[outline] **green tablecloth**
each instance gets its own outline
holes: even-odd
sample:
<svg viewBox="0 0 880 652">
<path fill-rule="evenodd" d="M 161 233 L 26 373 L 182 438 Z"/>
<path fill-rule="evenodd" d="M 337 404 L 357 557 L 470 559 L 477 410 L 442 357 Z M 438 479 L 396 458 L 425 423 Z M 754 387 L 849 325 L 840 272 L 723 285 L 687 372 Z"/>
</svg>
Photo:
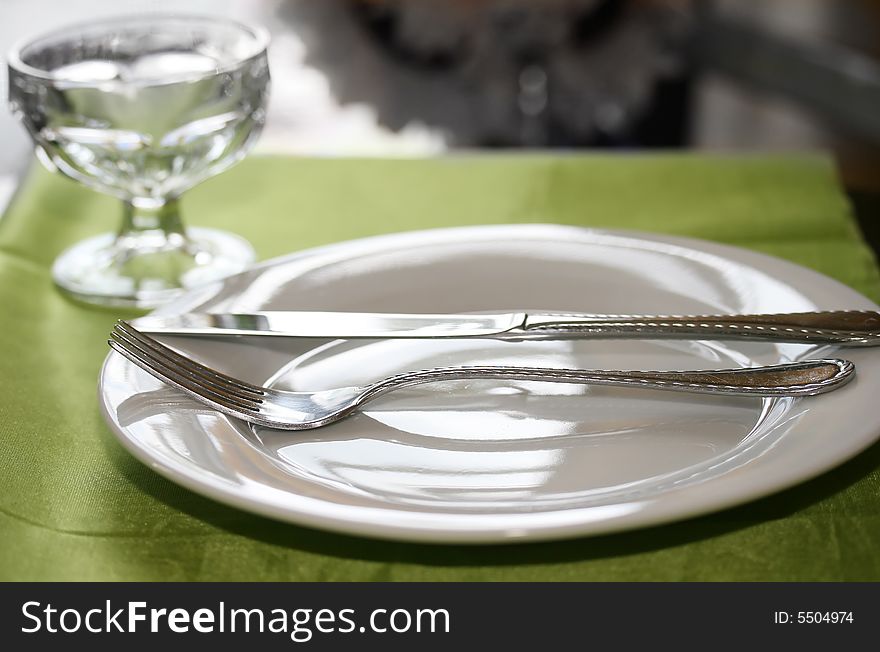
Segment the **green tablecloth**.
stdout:
<svg viewBox="0 0 880 652">
<path fill-rule="evenodd" d="M 0 223 L 0 580 L 880 580 L 880 444 L 827 475 L 775 496 L 714 515 L 630 533 L 550 543 L 483 547 L 417 545 L 357 539 L 275 522 L 219 505 L 181 488 L 150 471 L 121 449 L 100 416 L 96 399 L 96 378 L 107 349 L 105 340 L 117 313 L 77 307 L 51 286 L 49 264 L 62 249 L 85 236 L 116 227 L 116 202 L 35 169 Z M 660 231 L 722 241 L 781 256 L 836 277 L 877 301 L 880 297 L 879 269 L 853 223 L 830 162 L 821 158 L 654 156 L 573 157 L 507 156 L 404 161 L 253 158 L 190 193 L 183 202 L 188 222 L 230 229 L 252 240 L 262 259 L 329 242 L 394 231 L 483 223 L 548 222 Z"/>
</svg>

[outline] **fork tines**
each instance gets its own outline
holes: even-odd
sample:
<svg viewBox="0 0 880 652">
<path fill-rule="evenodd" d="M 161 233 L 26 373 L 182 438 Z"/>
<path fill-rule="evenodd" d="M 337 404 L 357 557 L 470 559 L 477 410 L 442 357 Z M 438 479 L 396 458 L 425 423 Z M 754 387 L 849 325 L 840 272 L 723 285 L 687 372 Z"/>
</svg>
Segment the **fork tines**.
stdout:
<svg viewBox="0 0 880 652">
<path fill-rule="evenodd" d="M 108 343 L 116 351 L 138 366 L 162 381 L 170 383 L 203 402 L 207 402 L 224 411 L 237 415 L 258 413 L 264 392 L 263 388 L 244 382 L 201 364 L 179 353 L 142 333 L 121 319 L 115 325 Z"/>
</svg>

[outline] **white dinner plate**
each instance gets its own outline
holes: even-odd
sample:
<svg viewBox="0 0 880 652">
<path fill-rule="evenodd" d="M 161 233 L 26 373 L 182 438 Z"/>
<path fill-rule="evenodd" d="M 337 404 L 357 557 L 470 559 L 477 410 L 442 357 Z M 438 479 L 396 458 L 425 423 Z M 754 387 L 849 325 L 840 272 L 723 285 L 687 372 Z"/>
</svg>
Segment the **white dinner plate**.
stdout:
<svg viewBox="0 0 880 652">
<path fill-rule="evenodd" d="M 738 367 L 836 355 L 855 361 L 858 378 L 833 394 L 797 399 L 703 396 L 653 390 L 510 381 L 448 382 L 391 393 L 337 424 L 301 433 L 257 428 L 207 409 L 111 352 L 99 377 L 101 404 L 110 426 L 127 450 L 164 476 L 208 497 L 273 518 L 351 534 L 434 542 L 491 542 L 561 538 L 622 530 L 690 517 L 755 499 L 815 476 L 857 454 L 880 435 L 875 389 L 880 385 L 880 349 L 828 349 L 791 344 L 696 341 L 612 341 L 503 342 L 472 340 L 341 341 L 275 338 L 208 339 L 165 337 L 165 341 L 230 374 L 280 388 L 310 390 L 366 383 L 404 370 L 474 363 L 621 369 L 698 369 Z M 525 310 L 670 314 L 807 311 L 817 309 L 878 309 L 872 302 L 834 280 L 775 258 L 697 240 L 546 225 L 459 228 L 398 234 L 336 244 L 277 259 L 188 295 L 157 312 L 168 315 L 192 310 L 244 312 L 279 309 L 434 313 Z"/>
</svg>

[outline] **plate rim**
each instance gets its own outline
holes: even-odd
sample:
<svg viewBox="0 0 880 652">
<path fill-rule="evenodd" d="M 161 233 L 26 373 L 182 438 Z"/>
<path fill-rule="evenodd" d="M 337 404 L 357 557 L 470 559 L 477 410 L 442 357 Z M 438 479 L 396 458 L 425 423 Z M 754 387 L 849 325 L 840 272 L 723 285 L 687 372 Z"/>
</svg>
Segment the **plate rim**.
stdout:
<svg viewBox="0 0 880 652">
<path fill-rule="evenodd" d="M 166 478 L 198 494 L 242 510 L 301 526 L 311 527 L 343 534 L 398 541 L 459 544 L 463 543 L 486 544 L 554 540 L 611 533 L 679 521 L 741 505 L 781 491 L 822 474 L 853 458 L 880 438 L 880 423 L 872 426 L 858 436 L 848 438 L 851 445 L 787 478 L 755 484 L 751 490 L 683 506 L 672 500 L 649 499 L 558 510 L 538 514 L 546 523 L 523 528 L 492 524 L 492 514 L 454 514 L 460 521 L 479 521 L 481 527 L 438 528 L 413 521 L 437 519 L 439 515 L 407 511 L 409 524 L 370 521 L 365 515 L 372 511 L 382 515 L 400 510 L 356 506 L 360 519 L 326 515 L 319 509 L 293 509 L 262 501 L 187 470 L 186 466 L 157 459 L 148 446 L 141 446 L 117 421 L 109 404 L 105 384 L 111 365 L 124 362 L 110 351 L 105 358 L 99 375 L 98 394 L 102 415 L 116 438 L 136 459 Z M 869 299 L 852 288 L 819 272 L 784 259 L 741 247 L 692 237 L 623 229 L 611 229 L 537 223 L 464 226 L 397 232 L 347 240 L 306 249 L 263 261 L 240 273 L 208 286 L 220 288 L 238 278 L 266 268 L 358 247 L 389 245 L 423 237 L 425 245 L 438 233 L 452 236 L 484 232 L 503 238 L 503 233 L 539 232 L 548 238 L 569 233 L 605 235 L 665 243 L 719 256 L 766 273 L 765 265 L 781 267 L 788 273 L 833 288 L 865 304 L 864 309 L 880 309 Z M 192 300 L 193 291 L 157 310 L 157 314 L 173 314 Z M 651 509 L 614 515 L 612 507 L 627 504 L 637 507 L 648 503 Z M 325 506 L 328 501 L 297 495 L 297 501 Z M 665 498 L 690 490 L 685 487 L 660 494 Z M 851 352 L 864 354 L 864 350 L 848 349 L 847 356 Z M 501 516 L 510 521 L 510 513 Z"/>
</svg>

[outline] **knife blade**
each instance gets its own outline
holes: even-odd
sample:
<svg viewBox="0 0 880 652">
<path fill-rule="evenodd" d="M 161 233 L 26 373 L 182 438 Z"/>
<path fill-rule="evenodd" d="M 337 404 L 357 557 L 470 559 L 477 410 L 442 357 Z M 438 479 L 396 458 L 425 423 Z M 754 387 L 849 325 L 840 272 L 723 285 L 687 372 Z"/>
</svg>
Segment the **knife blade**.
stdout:
<svg viewBox="0 0 880 652">
<path fill-rule="evenodd" d="M 456 315 L 442 314 L 409 314 L 295 311 L 271 311 L 246 314 L 242 313 L 192 313 L 173 316 L 145 316 L 132 321 L 132 325 L 144 332 L 189 335 L 250 335 L 294 337 L 345 338 L 415 338 L 482 337 L 503 334 L 524 325 L 526 313 Z"/>
<path fill-rule="evenodd" d="M 621 338 L 734 339 L 814 343 L 830 343 L 853 346 L 880 346 L 880 312 L 845 310 L 838 311 L 768 314 L 665 316 L 576 314 L 562 313 L 422 314 L 291 311 L 270 311 L 251 313 L 190 313 L 170 316 L 150 315 L 136 319 L 131 323 L 141 331 L 154 334 L 213 336 L 236 336 L 243 335 L 345 339 L 366 338 L 486 338 L 510 340 L 536 339 L 603 338 Z"/>
</svg>

